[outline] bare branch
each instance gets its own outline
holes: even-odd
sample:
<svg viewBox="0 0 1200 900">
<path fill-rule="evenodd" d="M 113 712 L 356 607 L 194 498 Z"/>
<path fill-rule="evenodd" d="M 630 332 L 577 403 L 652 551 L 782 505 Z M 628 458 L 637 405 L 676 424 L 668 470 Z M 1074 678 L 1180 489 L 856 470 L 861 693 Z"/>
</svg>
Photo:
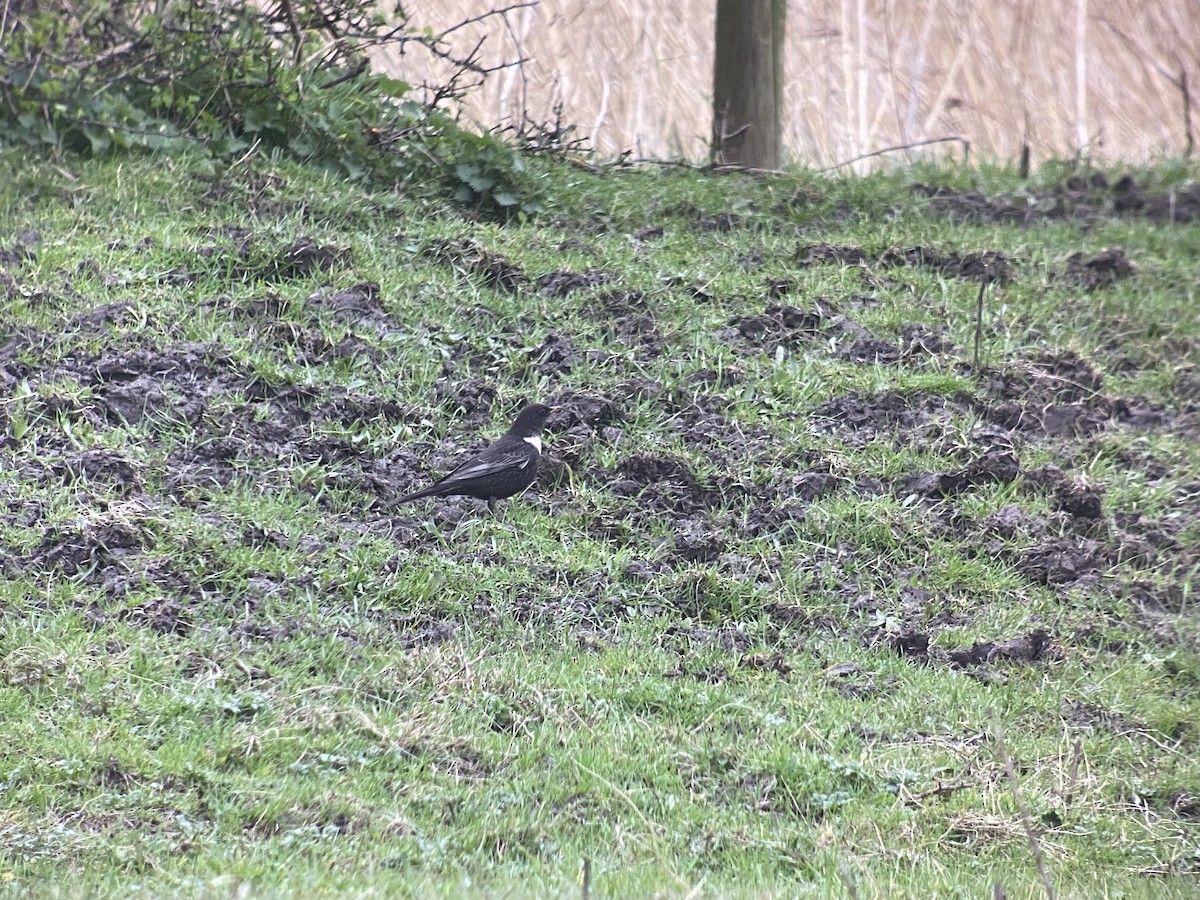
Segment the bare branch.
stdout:
<svg viewBox="0 0 1200 900">
<path fill-rule="evenodd" d="M 920 141 L 890 146 L 854 157 L 850 159 L 816 171 L 820 173 L 836 170 L 862 160 L 879 156 L 894 152 L 941 143 L 956 142 L 962 145 L 964 153 L 963 161 L 964 165 L 969 161 L 970 143 L 964 136 L 945 136 Z"/>
</svg>

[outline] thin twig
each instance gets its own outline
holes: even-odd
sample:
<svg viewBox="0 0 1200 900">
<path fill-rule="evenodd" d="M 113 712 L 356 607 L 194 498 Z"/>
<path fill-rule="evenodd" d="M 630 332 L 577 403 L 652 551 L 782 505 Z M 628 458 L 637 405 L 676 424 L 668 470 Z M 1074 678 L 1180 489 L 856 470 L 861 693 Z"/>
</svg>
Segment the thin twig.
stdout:
<svg viewBox="0 0 1200 900">
<path fill-rule="evenodd" d="M 1012 795 L 1029 842 L 1040 882 L 1048 900 L 1056 900 L 1056 892 L 1047 869 L 1039 837 L 1033 822 L 1031 812 L 1021 796 L 1015 765 L 1011 756 L 1008 752 L 1003 737 L 1003 730 L 997 713 L 994 708 L 991 712 L 991 721 L 995 753 L 1004 765 Z"/>
<path fill-rule="evenodd" d="M 448 35 L 462 28 L 494 16 L 503 16 L 508 13 L 521 9 L 539 6 L 539 0 L 528 0 L 528 2 L 515 3 L 506 7 L 490 10 L 481 14 L 461 21 L 441 32 L 436 36 L 435 40 L 440 41 Z"/>
<path fill-rule="evenodd" d="M 328 82 L 318 85 L 322 89 L 327 89 L 355 79 L 362 75 L 369 68 L 369 61 L 364 58 L 357 63 L 353 68 Z"/>
<path fill-rule="evenodd" d="M 303 43 L 303 34 L 300 28 L 293 8 L 290 0 L 280 0 L 280 7 L 285 15 L 288 27 L 292 35 L 294 41 L 293 54 L 293 65 L 298 64 L 301 58 L 302 47 Z"/>
<path fill-rule="evenodd" d="M 1064 795 L 1064 807 L 1069 806 L 1072 804 L 1077 783 L 1078 772 L 1081 760 L 1082 752 L 1082 743 L 1080 738 L 1076 738 L 1073 744 L 1072 751 L 1073 755 L 1068 778 L 1067 788 Z"/>
<path fill-rule="evenodd" d="M 983 317 L 984 295 L 988 281 L 981 278 L 977 299 L 975 336 L 974 341 L 974 370 L 978 374 L 980 370 L 980 361 L 982 334 L 982 323 Z"/>
<path fill-rule="evenodd" d="M 908 796 L 904 801 L 907 805 L 913 805 L 917 804 L 921 801 L 933 797 L 941 797 L 948 796 L 959 791 L 972 787 L 972 784 L 967 782 L 954 782 L 947 784 L 940 784 L 933 788 L 914 794 Z"/>
<path fill-rule="evenodd" d="M 887 147 L 857 156 L 850 159 L 816 171 L 820 173 L 831 171 L 845 167 L 859 161 L 893 152 L 913 149 L 919 147 L 941 143 L 956 142 L 961 144 L 964 150 L 963 165 L 969 162 L 970 142 L 967 138 L 960 136 L 945 136 L 920 141 L 901 144 Z"/>
<path fill-rule="evenodd" d="M 1180 73 L 1178 83 L 1182 97 L 1185 138 L 1184 158 L 1191 158 L 1195 145 L 1193 129 L 1190 92 L 1187 71 L 1180 62 Z"/>
</svg>

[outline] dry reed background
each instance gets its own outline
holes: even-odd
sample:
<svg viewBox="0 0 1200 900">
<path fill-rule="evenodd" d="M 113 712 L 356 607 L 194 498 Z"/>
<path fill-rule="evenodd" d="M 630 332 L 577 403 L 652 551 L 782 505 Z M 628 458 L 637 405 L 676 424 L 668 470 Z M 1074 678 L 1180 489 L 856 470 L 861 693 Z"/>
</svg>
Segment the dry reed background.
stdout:
<svg viewBox="0 0 1200 900">
<path fill-rule="evenodd" d="M 1189 99 L 1194 120 L 1200 85 L 1200 0 L 814 0 L 788 4 L 784 141 L 787 156 L 825 167 L 888 146 L 957 134 L 970 141 L 974 158 L 1016 158 L 1027 141 L 1034 159 L 1073 157 L 1081 151 L 1094 158 L 1147 161 L 1184 152 L 1186 143 L 1184 71 L 1195 88 Z M 541 0 L 536 7 L 516 10 L 454 33 L 452 44 L 463 50 L 486 34 L 482 58 L 491 63 L 525 56 L 524 66 L 495 73 L 470 99 L 466 114 L 488 128 L 527 115 L 544 122 L 555 102 L 562 101 L 564 121 L 575 124 L 599 154 L 705 159 L 709 133 L 715 0 Z M 506 3 L 502 0 L 445 0 L 412 9 L 415 23 L 437 31 Z M 384 59 L 384 67 L 414 83 L 438 77 L 426 58 Z M 950 144 L 909 152 L 930 155 L 960 152 Z"/>
</svg>

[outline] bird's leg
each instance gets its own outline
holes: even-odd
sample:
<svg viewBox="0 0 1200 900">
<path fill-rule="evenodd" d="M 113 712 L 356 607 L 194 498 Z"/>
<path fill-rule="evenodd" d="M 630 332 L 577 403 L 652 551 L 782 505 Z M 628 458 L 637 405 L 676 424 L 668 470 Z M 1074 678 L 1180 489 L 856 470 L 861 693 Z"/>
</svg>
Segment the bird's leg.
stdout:
<svg viewBox="0 0 1200 900">
<path fill-rule="evenodd" d="M 488 498 L 487 501 L 488 508 L 493 517 L 497 516 L 496 502 L 496 498 Z"/>
</svg>

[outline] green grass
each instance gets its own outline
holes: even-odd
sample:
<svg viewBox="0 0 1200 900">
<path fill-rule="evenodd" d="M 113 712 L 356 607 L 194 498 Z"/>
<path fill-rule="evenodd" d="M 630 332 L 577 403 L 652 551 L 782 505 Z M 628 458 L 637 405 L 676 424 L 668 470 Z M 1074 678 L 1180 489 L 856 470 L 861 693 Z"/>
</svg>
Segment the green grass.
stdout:
<svg viewBox="0 0 1200 900">
<path fill-rule="evenodd" d="M 1194 390 L 1200 358 L 1200 227 L 1114 218 L 1017 226 L 951 222 L 911 191 L 916 180 L 977 189 L 1015 201 L 1050 190 L 1063 176 L 1050 168 L 1026 185 L 1004 170 L 912 172 L 858 179 L 714 177 L 687 171 L 543 170 L 553 207 L 537 222 L 488 225 L 422 196 L 367 190 L 301 169 L 252 160 L 213 195 L 202 163 L 160 159 L 53 164 L 0 156 L 0 251 L 34 228 L 33 258 L 0 262 L 0 721 L 0 893 L 24 896 L 578 896 L 586 860 L 593 896 L 985 896 L 1042 897 L 1030 827 L 1060 897 L 1194 897 L 1200 866 L 1200 630 L 1196 629 L 1200 459 Z M 1026 374 L 1044 355 L 1075 351 L 1104 379 L 1095 396 L 1156 408 L 1162 421 L 1144 430 L 1113 420 L 1080 437 L 1005 430 L 1024 475 L 937 498 L 900 489 L 914 473 L 959 470 L 995 440 L 994 398 L 970 370 L 977 283 L 918 266 L 801 265 L 799 249 L 812 243 L 1006 254 L 1017 275 L 985 296 L 983 359 L 990 371 Z M 439 500 L 390 511 L 385 501 L 500 429 L 519 401 L 583 393 L 613 400 L 619 433 L 548 434 L 549 450 L 574 454 L 569 480 L 506 502 L 495 520 L 474 503 Z M 896 344 L 906 323 L 942 326 L 954 349 L 888 365 L 844 360 L 845 332 L 754 347 L 728 328 L 778 302 L 812 311 L 820 298 L 874 337 Z M 710 498 L 678 512 L 619 491 L 621 465 L 642 454 L 682 458 Z M 814 415 L 851 391 L 868 400 L 893 391 L 930 418 L 852 430 Z M 1104 493 L 1102 520 L 1075 523 L 1024 476 L 1047 462 Z M 1090 293 L 1057 279 L 1070 255 L 1123 246 L 1136 273 Z M 1025 564 L 1053 539 L 1109 553 L 1084 579 L 1044 584 Z M 1052 640 L 1046 655 L 959 668 L 944 653 L 1022 638 L 1041 628 Z M 273 265 L 300 236 L 349 254 L 326 271 L 281 275 Z M 489 286 L 461 241 L 503 258 L 530 279 L 512 292 Z M 536 278 L 557 270 L 606 272 L 605 284 L 554 298 L 538 292 Z M 381 317 L 340 315 L 331 293 L 374 281 Z M 1194 183 L 1194 165 L 1133 173 L 1150 190 Z M 1014 504 L 1035 524 L 1005 535 L 980 524 Z M 611 293 L 620 292 L 653 332 L 620 332 Z M 550 364 L 537 353 L 555 335 L 575 351 L 570 365 Z M 930 638 L 930 658 L 896 649 L 913 632 Z M 1015 764 L 1024 816 L 1006 774 L 1005 752 Z M 728 229 L 697 225 L 727 212 L 738 217 Z M 469 384 L 495 399 L 474 409 Z"/>
</svg>

